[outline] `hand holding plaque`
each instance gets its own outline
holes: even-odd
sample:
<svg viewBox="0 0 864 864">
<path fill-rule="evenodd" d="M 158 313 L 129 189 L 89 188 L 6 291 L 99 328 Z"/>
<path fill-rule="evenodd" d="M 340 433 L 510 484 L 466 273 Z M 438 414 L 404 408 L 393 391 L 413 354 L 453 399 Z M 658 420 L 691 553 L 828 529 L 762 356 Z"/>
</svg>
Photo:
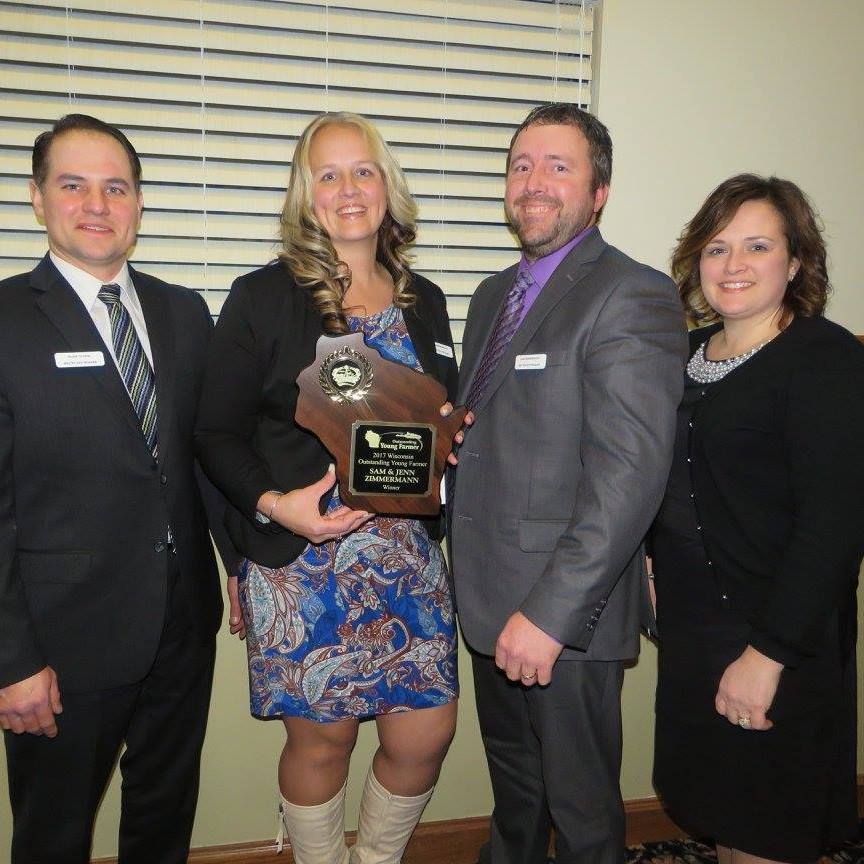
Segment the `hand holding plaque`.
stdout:
<svg viewBox="0 0 864 864">
<path fill-rule="evenodd" d="M 316 346 L 316 360 L 299 374 L 297 381 L 300 391 L 295 416 L 297 423 L 313 432 L 336 459 L 340 498 L 348 507 L 379 513 L 422 515 L 436 515 L 440 507 L 440 482 L 456 431 L 460 428 L 466 409 L 458 408 L 445 418 L 438 411 L 447 399 L 446 389 L 433 377 L 387 359 L 365 343 L 361 332 L 337 337 L 321 336 Z"/>
</svg>

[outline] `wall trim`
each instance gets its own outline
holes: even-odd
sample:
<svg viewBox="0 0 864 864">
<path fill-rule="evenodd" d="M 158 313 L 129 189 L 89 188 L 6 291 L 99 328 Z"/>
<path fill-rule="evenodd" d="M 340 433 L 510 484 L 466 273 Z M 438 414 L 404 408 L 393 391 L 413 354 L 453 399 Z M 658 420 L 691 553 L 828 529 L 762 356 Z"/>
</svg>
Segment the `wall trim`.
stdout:
<svg viewBox="0 0 864 864">
<path fill-rule="evenodd" d="M 406 864 L 475 864 L 480 847 L 489 837 L 489 816 L 481 816 L 423 823 L 416 830 L 403 859 Z M 686 833 L 670 819 L 656 796 L 624 802 L 627 825 L 626 842 L 630 845 L 687 837 Z M 192 849 L 188 860 L 190 864 L 293 864 L 293 856 L 288 846 L 282 854 L 276 854 L 274 840 L 265 840 Z M 859 816 L 864 819 L 864 774 L 858 776 L 858 802 Z M 117 864 L 115 857 L 95 859 L 91 864 Z M 354 840 L 355 832 L 347 832 L 346 837 L 350 845 Z"/>
</svg>

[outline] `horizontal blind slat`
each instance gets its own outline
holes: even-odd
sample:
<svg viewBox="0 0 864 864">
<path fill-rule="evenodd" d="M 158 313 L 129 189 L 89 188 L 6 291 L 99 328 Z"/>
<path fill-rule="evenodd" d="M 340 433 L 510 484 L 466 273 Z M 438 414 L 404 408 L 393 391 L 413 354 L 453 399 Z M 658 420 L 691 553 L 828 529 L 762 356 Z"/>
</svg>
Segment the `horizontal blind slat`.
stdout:
<svg viewBox="0 0 864 864">
<path fill-rule="evenodd" d="M 494 34 L 481 44 L 465 46 L 451 40 L 426 42 L 396 38 L 384 39 L 379 32 L 372 37 L 352 33 L 330 32 L 326 43 L 315 30 L 280 30 L 264 27 L 245 27 L 241 29 L 228 25 L 212 24 L 202 31 L 197 21 L 180 22 L 160 19 L 76 12 L 67 16 L 63 8 L 22 11 L 0 2 L 0 32 L 21 37 L 41 37 L 47 41 L 70 43 L 57 50 L 76 52 L 63 56 L 64 61 L 103 45 L 154 47 L 173 50 L 177 54 L 192 54 L 201 50 L 217 53 L 322 59 L 392 65 L 410 65 L 429 68 L 446 66 L 450 70 L 470 70 L 514 75 L 514 59 L 518 59 L 518 74 L 552 76 L 558 61 L 576 62 L 581 54 L 585 59 L 584 74 L 590 74 L 590 36 L 580 36 L 579 31 L 565 32 L 557 37 L 556 50 L 528 50 L 526 45 L 508 46 L 495 41 Z"/>
<path fill-rule="evenodd" d="M 539 13 L 529 24 L 508 18 L 508 12 L 519 11 L 519 7 L 504 0 L 499 4 L 498 15 L 491 20 L 475 20 L 444 16 L 444 4 L 440 4 L 437 14 L 399 14 L 390 11 L 347 9 L 334 6 L 327 11 L 322 4 L 266 2 L 258 0 L 250 4 L 232 0 L 223 3 L 205 2 L 203 6 L 204 23 L 219 26 L 229 25 L 242 30 L 249 28 L 359 36 L 375 39 L 482 47 L 490 45 L 515 51 L 554 52 L 556 8 Z M 70 19 L 76 15 L 109 17 L 119 15 L 133 22 L 141 18 L 141 23 L 169 21 L 187 23 L 189 37 L 183 44 L 200 46 L 200 36 L 192 35 L 203 8 L 197 0 L 152 0 L 143 4 L 137 0 L 125 0 L 121 11 L 114 4 L 103 0 L 77 0 L 71 5 Z M 590 54 L 590 37 L 579 33 L 579 13 L 566 11 L 567 7 L 562 7 L 565 11 L 560 17 L 561 32 L 574 31 L 575 44 L 564 48 Z M 67 4 L 59 0 L 49 0 L 40 6 L 45 10 L 65 10 Z M 32 5 L 9 2 L 2 6 L 34 9 Z"/>
<path fill-rule="evenodd" d="M 376 122 L 399 160 L 420 209 L 414 268 L 440 284 L 446 293 L 458 342 L 471 295 L 482 279 L 518 260 L 517 242 L 505 223 L 502 200 L 504 160 L 512 132 L 533 105 L 556 98 L 590 105 L 593 17 L 576 3 L 553 4 L 511 0 L 402 0 L 398 8 L 384 9 L 374 0 L 143 0 L 47 0 L 40 2 L 0 1 L 0 278 L 30 267 L 44 254 L 46 236 L 31 212 L 27 183 L 33 138 L 67 110 L 96 114 L 124 129 L 140 151 L 144 168 L 145 215 L 132 260 L 155 274 L 202 292 L 215 316 L 234 278 L 277 255 L 278 220 L 296 139 L 312 117 L 324 109 L 358 111 Z"/>
</svg>

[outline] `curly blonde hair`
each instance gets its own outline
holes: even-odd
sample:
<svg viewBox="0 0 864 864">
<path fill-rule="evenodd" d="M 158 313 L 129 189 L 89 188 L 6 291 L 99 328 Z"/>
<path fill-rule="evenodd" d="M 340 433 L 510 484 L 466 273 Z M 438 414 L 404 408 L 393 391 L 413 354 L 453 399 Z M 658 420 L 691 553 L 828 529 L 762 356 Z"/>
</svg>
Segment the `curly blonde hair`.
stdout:
<svg viewBox="0 0 864 864">
<path fill-rule="evenodd" d="M 303 130 L 295 149 L 285 201 L 282 209 L 280 234 L 283 248 L 278 257 L 288 265 L 298 284 L 309 290 L 322 317 L 325 331 L 332 334 L 347 333 L 348 329 L 342 303 L 351 282 L 351 273 L 348 265 L 340 261 L 328 234 L 314 212 L 312 175 L 309 163 L 309 152 L 315 133 L 328 126 L 353 126 L 361 132 L 384 178 L 387 198 L 387 210 L 378 231 L 376 258 L 387 270 L 394 282 L 394 304 L 402 309 L 412 307 L 417 299 L 411 291 L 408 249 L 416 237 L 417 206 L 410 192 L 402 170 L 377 128 L 367 118 L 348 112 L 335 112 L 319 115 Z"/>
</svg>

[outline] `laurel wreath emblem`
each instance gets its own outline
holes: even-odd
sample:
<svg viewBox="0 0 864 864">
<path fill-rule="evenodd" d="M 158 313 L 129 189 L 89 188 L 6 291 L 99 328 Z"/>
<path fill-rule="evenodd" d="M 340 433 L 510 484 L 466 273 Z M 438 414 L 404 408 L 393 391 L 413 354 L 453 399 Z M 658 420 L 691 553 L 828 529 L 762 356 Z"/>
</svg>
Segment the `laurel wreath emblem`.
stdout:
<svg viewBox="0 0 864 864">
<path fill-rule="evenodd" d="M 363 399 L 370 392 L 374 376 L 372 365 L 366 357 L 352 348 L 345 346 L 329 354 L 322 363 L 318 378 L 322 390 L 332 400 L 340 404 L 349 404 Z"/>
</svg>

